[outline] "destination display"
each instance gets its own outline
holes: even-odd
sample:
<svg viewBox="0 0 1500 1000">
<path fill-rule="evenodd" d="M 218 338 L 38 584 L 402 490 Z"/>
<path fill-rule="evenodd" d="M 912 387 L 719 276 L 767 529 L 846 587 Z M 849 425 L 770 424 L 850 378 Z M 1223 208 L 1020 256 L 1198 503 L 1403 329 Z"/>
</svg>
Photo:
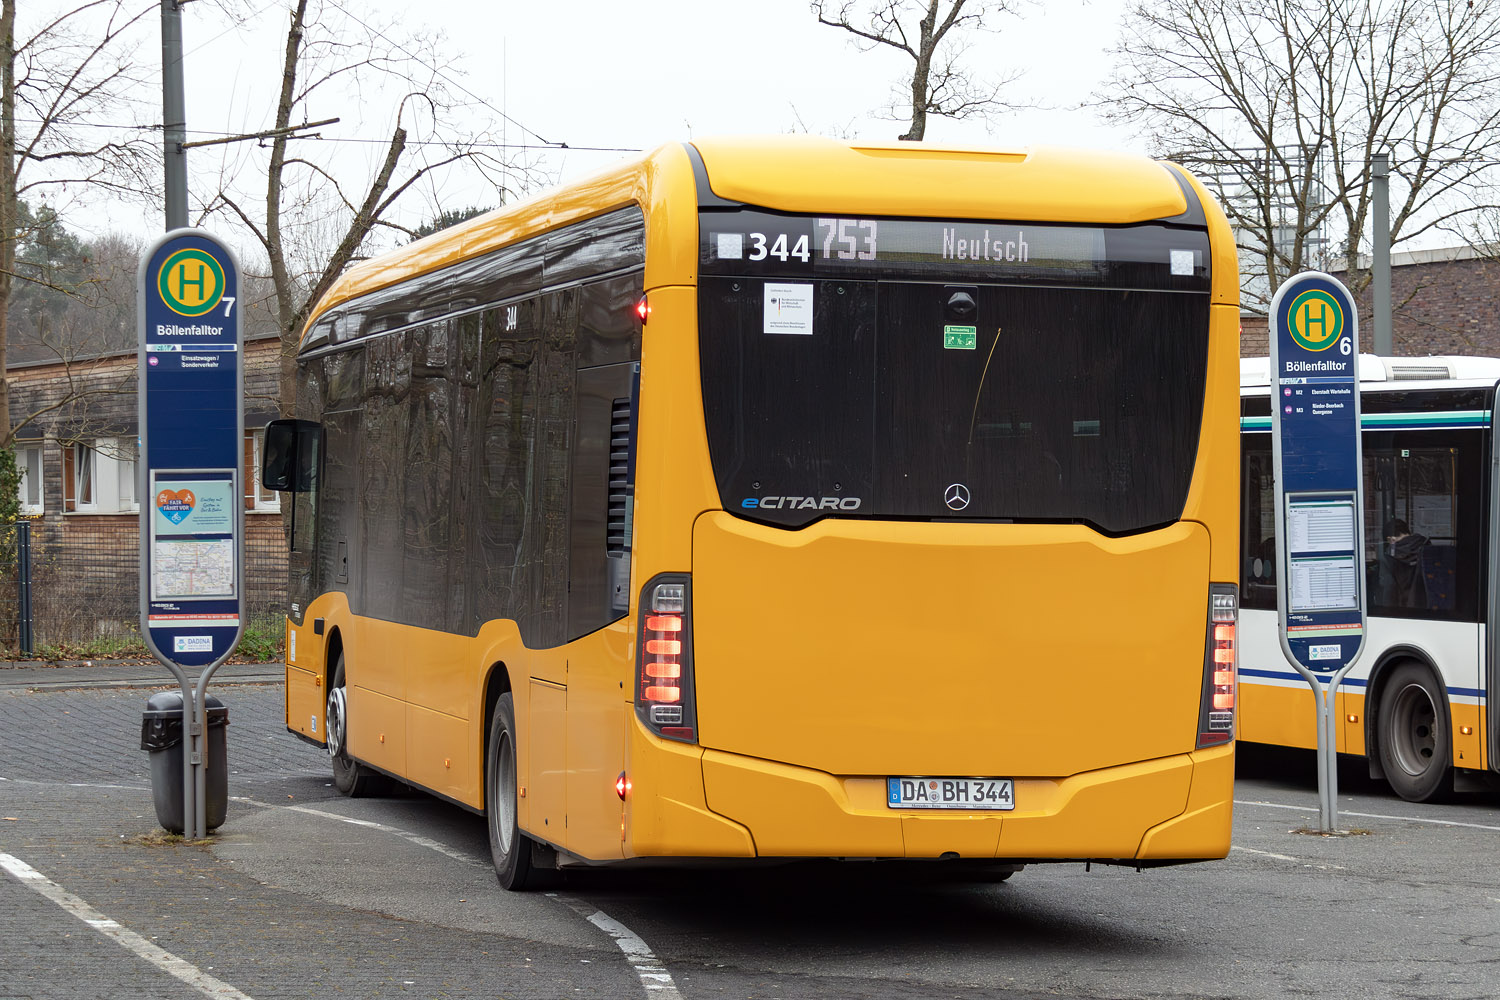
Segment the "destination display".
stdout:
<svg viewBox="0 0 1500 1000">
<path fill-rule="evenodd" d="M 1159 224 L 1120 227 L 1070 226 L 1014 222 L 801 216 L 746 210 L 733 212 L 705 212 L 700 218 L 700 266 L 705 273 L 790 276 L 851 275 L 874 272 L 919 275 L 944 275 L 977 282 L 1013 279 L 1059 280 L 1094 284 L 1113 280 L 1135 287 L 1207 291 L 1209 250 L 1206 231 Z"/>
</svg>

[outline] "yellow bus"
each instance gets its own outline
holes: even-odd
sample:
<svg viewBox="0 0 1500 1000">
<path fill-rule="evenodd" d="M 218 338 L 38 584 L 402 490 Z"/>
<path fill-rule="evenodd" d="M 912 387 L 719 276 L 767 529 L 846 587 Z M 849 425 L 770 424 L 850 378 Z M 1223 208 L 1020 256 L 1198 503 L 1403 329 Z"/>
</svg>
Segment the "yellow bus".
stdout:
<svg viewBox="0 0 1500 1000">
<path fill-rule="evenodd" d="M 779 137 L 708 139 L 666 146 L 579 182 L 479 217 L 351 269 L 313 309 L 300 347 L 296 419 L 268 427 L 266 483 L 295 491 L 286 667 L 288 730 L 329 750 L 339 789 L 357 795 L 392 777 L 487 816 L 499 881 L 519 889 L 542 867 L 699 859 L 951 859 L 1009 872 L 1030 861 L 1087 860 L 1143 867 L 1225 856 L 1232 806 L 1238 529 L 1238 278 L 1231 234 L 1211 197 L 1180 168 L 1139 157 L 1038 148 L 1001 151 Z"/>
</svg>

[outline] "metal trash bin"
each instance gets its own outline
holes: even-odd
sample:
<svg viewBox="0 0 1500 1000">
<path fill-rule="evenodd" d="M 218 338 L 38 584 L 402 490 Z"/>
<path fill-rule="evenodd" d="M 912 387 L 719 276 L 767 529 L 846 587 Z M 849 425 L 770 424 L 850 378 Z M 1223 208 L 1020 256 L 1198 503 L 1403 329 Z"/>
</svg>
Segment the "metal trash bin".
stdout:
<svg viewBox="0 0 1500 1000">
<path fill-rule="evenodd" d="M 161 691 L 150 696 L 141 722 L 141 748 L 150 752 L 151 780 L 157 822 L 167 831 L 181 834 L 185 829 L 183 798 L 184 786 L 182 698 L 181 691 Z M 227 774 L 226 733 L 228 710 L 217 697 L 209 694 L 205 701 L 207 724 L 205 790 L 205 818 L 207 830 L 212 830 L 222 825 L 227 815 Z"/>
</svg>

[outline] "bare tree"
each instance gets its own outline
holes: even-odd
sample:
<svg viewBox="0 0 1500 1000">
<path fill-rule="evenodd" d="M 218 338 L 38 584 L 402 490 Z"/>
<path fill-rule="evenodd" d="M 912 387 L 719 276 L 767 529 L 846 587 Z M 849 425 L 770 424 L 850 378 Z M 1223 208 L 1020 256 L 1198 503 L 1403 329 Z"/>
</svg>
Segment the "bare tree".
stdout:
<svg viewBox="0 0 1500 1000">
<path fill-rule="evenodd" d="M 414 231 L 392 220 L 392 207 L 448 168 L 462 167 L 480 171 L 503 200 L 514 171 L 487 153 L 492 144 L 483 130 L 462 131 L 454 122 L 475 110 L 467 94 L 454 84 L 440 37 L 395 37 L 397 32 L 364 23 L 335 0 L 319 5 L 297 0 L 291 6 L 273 127 L 263 140 L 265 189 L 261 212 L 229 180 L 238 170 L 226 169 L 220 188 L 204 206 L 204 215 L 226 207 L 248 228 L 265 253 L 274 290 L 276 320 L 282 339 L 281 411 L 291 413 L 295 397 L 295 355 L 302 327 L 316 301 L 359 254 L 379 226 L 410 236 Z M 351 173 L 345 165 L 335 169 L 327 158 L 316 158 L 301 123 L 358 110 L 364 88 L 392 87 L 401 91 L 390 111 L 392 122 L 378 162 L 372 162 L 357 190 L 347 186 Z"/>
<path fill-rule="evenodd" d="M 54 437 L 63 442 L 95 436 L 96 430 L 113 428 L 105 414 L 121 409 L 119 401 L 107 397 L 134 395 L 136 380 L 133 364 L 121 364 L 120 357 L 134 352 L 136 341 L 136 270 L 142 248 L 141 242 L 113 234 L 85 244 L 67 231 L 51 213 L 22 213 L 31 223 L 31 234 L 22 241 L 16 272 L 23 277 L 10 300 L 8 365 L 48 373 L 41 381 L 25 373 L 13 376 L 13 402 L 18 406 L 12 429 L 14 438 Z"/>
<path fill-rule="evenodd" d="M 1442 228 L 1456 230 L 1492 204 L 1485 180 L 1500 143 L 1500 0 L 1140 0 L 1127 13 L 1112 77 L 1095 98 L 1105 120 L 1142 129 L 1155 153 L 1188 165 L 1215 186 L 1238 237 L 1244 271 L 1254 276 L 1244 289 L 1245 306 L 1264 312 L 1271 293 L 1285 277 L 1310 265 L 1343 267 L 1357 291 L 1369 282 L 1368 272 L 1357 273 L 1373 201 L 1369 166 L 1374 153 L 1390 154 L 1393 246 Z"/>
<path fill-rule="evenodd" d="M 969 31 L 987 29 L 1002 15 L 1015 13 L 1019 0 L 940 0 L 875 0 L 871 2 L 813 0 L 810 6 L 819 23 L 852 33 L 864 51 L 885 47 L 904 53 L 912 62 L 911 75 L 903 78 L 886 113 L 895 121 L 909 120 L 909 128 L 899 139 L 919 142 L 925 135 L 928 114 L 957 119 L 987 116 L 995 112 L 1020 106 L 1001 97 L 1003 89 L 1018 78 L 1018 72 L 986 82 L 961 63 L 967 47 L 961 39 Z"/>
<path fill-rule="evenodd" d="M 145 133 L 96 127 L 111 116 L 126 117 L 132 109 L 132 90 L 142 84 L 134 59 L 134 28 L 154 7 L 115 0 L 94 0 L 47 17 L 18 37 L 15 0 L 0 1 L 0 359 L 7 354 L 9 302 L 15 282 L 38 280 L 16 268 L 17 245 L 30 234 L 21 224 L 20 201 L 26 197 L 41 198 L 52 192 L 106 189 L 134 194 L 142 188 L 143 168 L 155 157 L 151 140 Z M 0 377 L 0 447 L 9 447 L 13 438 L 8 380 Z"/>
</svg>

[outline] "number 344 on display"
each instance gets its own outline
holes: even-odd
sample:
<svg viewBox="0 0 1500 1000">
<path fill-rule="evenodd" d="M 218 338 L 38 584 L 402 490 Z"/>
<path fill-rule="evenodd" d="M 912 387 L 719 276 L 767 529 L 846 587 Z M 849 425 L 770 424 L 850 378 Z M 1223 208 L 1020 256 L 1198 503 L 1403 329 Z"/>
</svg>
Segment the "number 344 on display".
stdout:
<svg viewBox="0 0 1500 1000">
<path fill-rule="evenodd" d="M 869 220 L 824 218 L 817 220 L 820 260 L 875 260 L 877 256 L 877 221 Z M 747 234 L 750 245 L 747 257 L 748 261 L 761 261 L 771 258 L 784 262 L 794 259 L 808 264 L 812 258 L 812 246 L 809 234 L 791 235 L 784 233 L 770 234 L 751 232 Z"/>
</svg>

